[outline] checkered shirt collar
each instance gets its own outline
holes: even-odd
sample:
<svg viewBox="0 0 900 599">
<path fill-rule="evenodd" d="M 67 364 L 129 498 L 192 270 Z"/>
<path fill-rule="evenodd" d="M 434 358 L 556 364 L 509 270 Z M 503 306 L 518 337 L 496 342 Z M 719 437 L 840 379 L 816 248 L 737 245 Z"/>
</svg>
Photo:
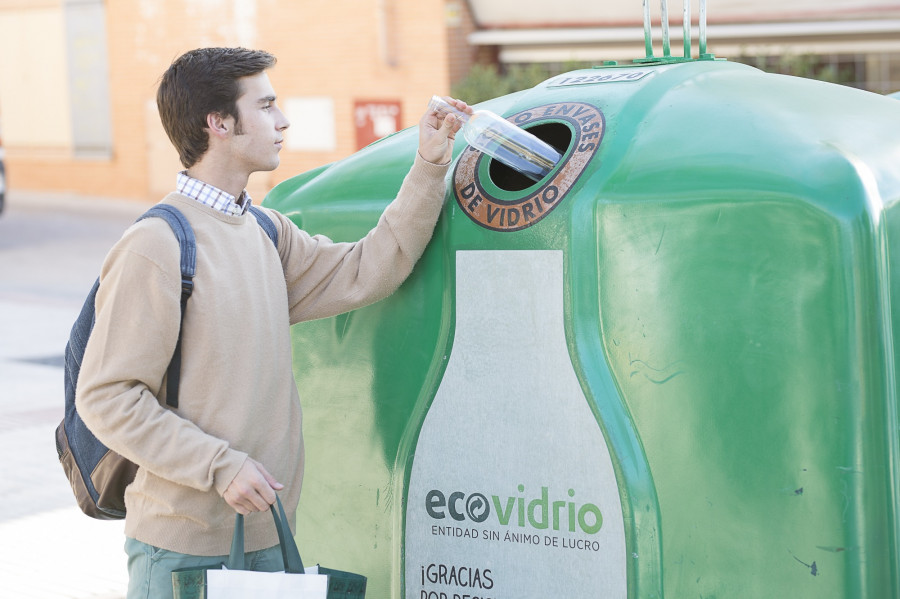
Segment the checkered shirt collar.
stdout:
<svg viewBox="0 0 900 599">
<path fill-rule="evenodd" d="M 234 196 L 215 187 L 189 176 L 185 170 L 178 173 L 176 187 L 177 192 L 228 215 L 241 215 L 245 213 L 251 204 L 251 198 L 245 189 L 236 201 Z"/>
</svg>

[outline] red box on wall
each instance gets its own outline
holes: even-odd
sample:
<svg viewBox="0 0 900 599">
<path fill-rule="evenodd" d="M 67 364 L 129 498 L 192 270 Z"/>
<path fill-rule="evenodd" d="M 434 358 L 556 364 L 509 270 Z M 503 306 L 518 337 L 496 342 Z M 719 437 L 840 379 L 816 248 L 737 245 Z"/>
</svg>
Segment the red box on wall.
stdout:
<svg viewBox="0 0 900 599">
<path fill-rule="evenodd" d="M 397 100 L 356 100 L 354 104 L 354 121 L 356 133 L 356 141 L 357 151 L 377 140 L 401 130 L 401 102 Z"/>
</svg>

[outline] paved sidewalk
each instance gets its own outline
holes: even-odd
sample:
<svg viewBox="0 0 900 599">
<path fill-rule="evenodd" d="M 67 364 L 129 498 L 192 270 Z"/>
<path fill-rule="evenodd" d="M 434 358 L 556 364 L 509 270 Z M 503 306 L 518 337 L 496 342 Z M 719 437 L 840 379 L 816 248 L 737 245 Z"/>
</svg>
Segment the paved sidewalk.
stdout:
<svg viewBox="0 0 900 599">
<path fill-rule="evenodd" d="M 127 583 L 123 522 L 94 521 L 79 512 L 55 453 L 54 432 L 63 414 L 62 352 L 71 326 L 110 246 L 148 205 L 130 202 L 10 191 L 5 211 L 0 217 L 0 456 L 0 506 L 0 597 L 54 599 L 123 599 Z"/>
</svg>

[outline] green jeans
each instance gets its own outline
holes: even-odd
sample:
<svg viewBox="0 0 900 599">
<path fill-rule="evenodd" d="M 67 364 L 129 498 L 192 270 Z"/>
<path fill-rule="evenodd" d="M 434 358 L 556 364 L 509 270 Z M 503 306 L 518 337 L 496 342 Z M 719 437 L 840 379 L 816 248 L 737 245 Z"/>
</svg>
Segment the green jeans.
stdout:
<svg viewBox="0 0 900 599">
<path fill-rule="evenodd" d="M 227 560 L 228 555 L 207 557 L 187 555 L 154 547 L 131 538 L 126 538 L 125 551 L 128 556 L 128 564 L 129 582 L 127 599 L 171 599 L 173 595 L 171 572 L 178 569 L 212 567 L 218 566 Z M 267 549 L 245 553 L 247 570 L 267 572 L 284 571 L 282 554 L 279 545 Z"/>
</svg>

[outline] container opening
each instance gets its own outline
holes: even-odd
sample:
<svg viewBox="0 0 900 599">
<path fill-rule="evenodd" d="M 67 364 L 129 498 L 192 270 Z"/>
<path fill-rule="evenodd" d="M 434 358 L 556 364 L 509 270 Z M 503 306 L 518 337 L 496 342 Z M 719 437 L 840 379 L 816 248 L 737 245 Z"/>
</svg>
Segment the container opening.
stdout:
<svg viewBox="0 0 900 599">
<path fill-rule="evenodd" d="M 497 187 L 505 191 L 516 192 L 524 190 L 534 185 L 535 181 L 527 176 L 495 159 L 491 159 L 489 165 L 489 178 Z M 526 128 L 528 132 L 550 145 L 564 156 L 572 140 L 572 130 L 563 123 L 545 123 Z"/>
</svg>

